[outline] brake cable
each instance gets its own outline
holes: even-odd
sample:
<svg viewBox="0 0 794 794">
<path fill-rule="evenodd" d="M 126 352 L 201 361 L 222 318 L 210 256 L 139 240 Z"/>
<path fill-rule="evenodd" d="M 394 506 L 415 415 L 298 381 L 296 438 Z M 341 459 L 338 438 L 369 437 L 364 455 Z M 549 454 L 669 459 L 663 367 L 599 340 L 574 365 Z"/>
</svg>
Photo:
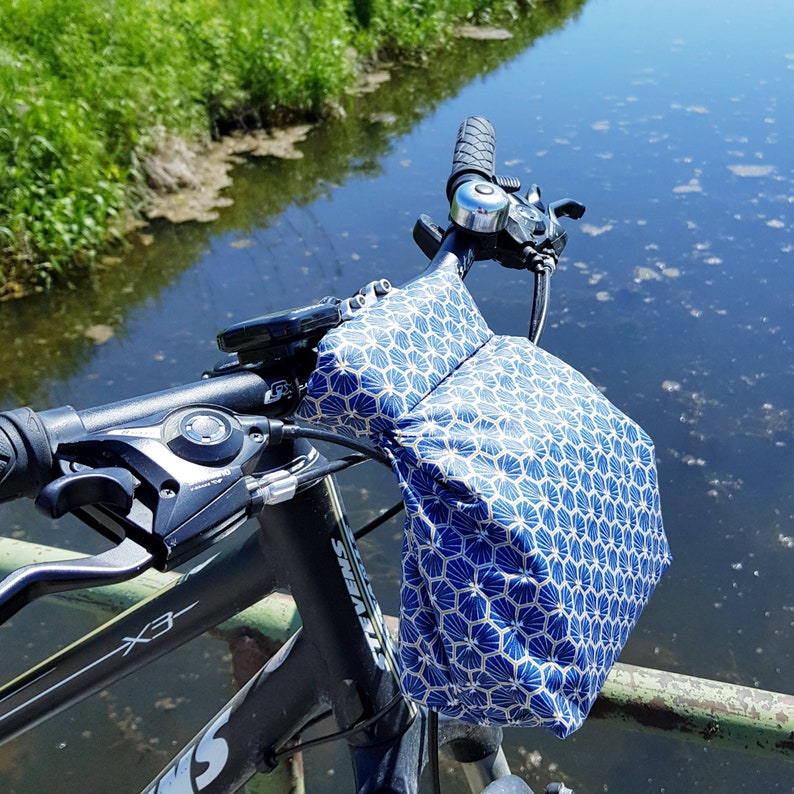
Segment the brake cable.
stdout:
<svg viewBox="0 0 794 794">
<path fill-rule="evenodd" d="M 354 533 L 354 539 L 359 540 L 383 524 L 387 521 L 400 513 L 404 508 L 404 503 L 401 499 L 385 511 L 371 520 Z"/>
<path fill-rule="evenodd" d="M 439 756 L 438 723 L 438 713 L 429 709 L 427 716 L 427 732 L 428 754 L 428 762 L 432 794 L 441 794 L 440 781 Z"/>
<path fill-rule="evenodd" d="M 394 696 L 377 712 L 369 718 L 357 722 L 348 728 L 318 738 L 298 742 L 273 753 L 273 760 L 277 762 L 297 753 L 329 742 L 347 738 L 370 728 L 385 716 L 403 700 L 403 695 L 399 693 Z"/>
<path fill-rule="evenodd" d="M 295 424 L 284 423 L 270 419 L 271 434 L 276 435 L 273 431 L 273 426 L 277 422 L 281 425 L 280 431 L 283 437 L 292 438 L 305 438 L 323 441 L 336 445 L 350 448 L 388 467 L 390 463 L 384 454 L 369 444 L 350 437 L 338 435 L 332 432 L 318 428 Z"/>
</svg>

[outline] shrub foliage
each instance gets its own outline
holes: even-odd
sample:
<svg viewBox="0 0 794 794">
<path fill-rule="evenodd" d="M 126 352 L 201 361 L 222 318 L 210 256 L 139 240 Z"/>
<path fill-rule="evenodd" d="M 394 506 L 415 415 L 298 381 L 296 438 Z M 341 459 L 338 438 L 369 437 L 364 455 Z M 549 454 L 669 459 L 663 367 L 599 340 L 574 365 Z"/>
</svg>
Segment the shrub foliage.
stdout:
<svg viewBox="0 0 794 794">
<path fill-rule="evenodd" d="M 350 88 L 362 63 L 383 56 L 418 59 L 447 42 L 454 21 L 495 13 L 516 13 L 528 0 L 184 0 L 5 0 L 0 17 L 0 295 L 17 282 L 46 286 L 94 263 L 98 254 L 119 229 L 121 219 L 140 208 L 146 194 L 145 156 L 163 134 L 196 141 L 242 125 L 260 126 L 294 117 L 315 118 Z"/>
</svg>

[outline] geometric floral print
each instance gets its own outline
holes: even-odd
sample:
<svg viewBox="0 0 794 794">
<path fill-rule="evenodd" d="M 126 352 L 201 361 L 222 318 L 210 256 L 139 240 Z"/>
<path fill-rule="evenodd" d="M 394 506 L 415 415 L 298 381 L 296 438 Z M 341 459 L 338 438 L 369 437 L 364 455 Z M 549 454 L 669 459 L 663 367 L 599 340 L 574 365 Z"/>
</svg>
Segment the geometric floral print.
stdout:
<svg viewBox="0 0 794 794">
<path fill-rule="evenodd" d="M 581 725 L 671 557 L 662 524 L 653 445 L 643 430 L 611 404 L 583 375 L 525 339 L 493 335 L 457 274 L 438 270 L 395 290 L 325 335 L 318 347 L 318 362 L 297 415 L 344 435 L 367 436 L 387 455 L 399 482 L 407 513 L 403 546 L 399 643 L 402 690 L 407 697 L 440 713 L 468 722 L 546 727 L 562 738 Z"/>
</svg>

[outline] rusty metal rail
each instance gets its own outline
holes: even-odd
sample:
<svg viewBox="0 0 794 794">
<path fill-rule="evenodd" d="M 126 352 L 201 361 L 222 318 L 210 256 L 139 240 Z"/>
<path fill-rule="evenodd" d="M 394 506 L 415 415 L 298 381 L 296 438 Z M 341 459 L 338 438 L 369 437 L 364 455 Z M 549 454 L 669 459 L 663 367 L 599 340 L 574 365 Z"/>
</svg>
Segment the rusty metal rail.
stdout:
<svg viewBox="0 0 794 794">
<path fill-rule="evenodd" d="M 590 716 L 620 724 L 629 729 L 655 732 L 735 750 L 776 756 L 794 760 L 794 695 L 775 693 L 744 686 L 618 663 L 608 678 Z M 65 593 L 50 597 L 71 606 L 119 613 L 159 589 L 177 574 L 159 574 L 150 572 L 124 584 Z M 253 628 L 277 643 L 283 642 L 299 626 L 299 617 L 291 599 L 280 594 L 265 599 L 218 627 L 218 635 L 226 639 L 232 630 L 244 627 Z M 78 556 L 72 552 L 0 537 L 0 577 L 26 564 Z"/>
<path fill-rule="evenodd" d="M 794 760 L 794 695 L 770 692 L 750 687 L 618 663 L 610 674 L 589 716 L 624 724 L 628 728 L 672 735 L 688 740 L 705 742 L 735 750 L 782 756 Z"/>
</svg>

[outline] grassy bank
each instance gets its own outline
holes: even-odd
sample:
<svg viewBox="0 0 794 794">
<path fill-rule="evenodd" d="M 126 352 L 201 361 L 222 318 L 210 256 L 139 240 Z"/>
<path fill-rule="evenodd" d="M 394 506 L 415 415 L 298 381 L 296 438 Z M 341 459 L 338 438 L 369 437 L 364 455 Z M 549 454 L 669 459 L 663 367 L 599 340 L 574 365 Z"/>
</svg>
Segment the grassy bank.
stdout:
<svg viewBox="0 0 794 794">
<path fill-rule="evenodd" d="M 380 57 L 419 59 L 445 45 L 456 21 L 525 12 L 530 0 L 260 0 L 69 0 L 2 0 L 0 18 L 0 296 L 64 280 L 77 279 L 144 204 L 149 190 L 148 156 L 164 138 L 209 139 L 233 128 L 265 126 L 294 118 L 317 118 L 333 103 L 343 101 L 362 67 Z"/>
</svg>

